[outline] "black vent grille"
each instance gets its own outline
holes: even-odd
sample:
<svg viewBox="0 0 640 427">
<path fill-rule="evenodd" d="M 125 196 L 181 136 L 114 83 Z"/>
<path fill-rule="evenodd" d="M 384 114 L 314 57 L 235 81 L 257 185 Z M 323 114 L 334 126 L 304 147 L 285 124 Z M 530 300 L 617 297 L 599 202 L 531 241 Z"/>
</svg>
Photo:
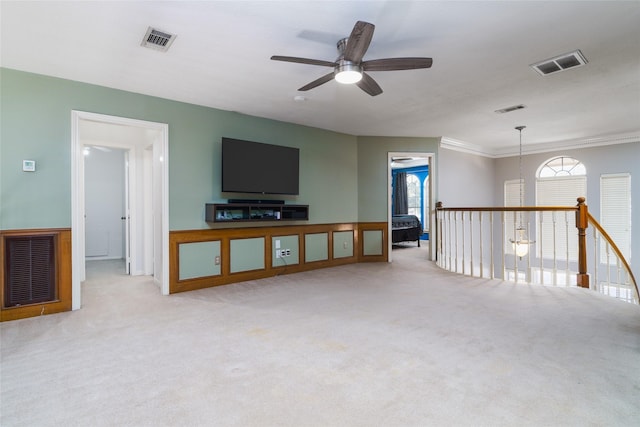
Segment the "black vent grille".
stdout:
<svg viewBox="0 0 640 427">
<path fill-rule="evenodd" d="M 4 306 L 8 307 L 52 301 L 55 301 L 55 251 L 53 235 L 9 237 L 5 238 L 5 269 L 6 273 Z"/>
<path fill-rule="evenodd" d="M 163 47 L 170 41 L 171 37 L 171 35 L 156 30 L 152 30 L 148 37 L 147 38 L 147 43 L 155 44 L 155 45 Z"/>
<path fill-rule="evenodd" d="M 526 106 L 522 104 L 518 104 L 520 105 L 516 105 L 512 106 L 497 110 L 494 111 L 497 113 L 502 114 L 526 108 Z"/>
</svg>

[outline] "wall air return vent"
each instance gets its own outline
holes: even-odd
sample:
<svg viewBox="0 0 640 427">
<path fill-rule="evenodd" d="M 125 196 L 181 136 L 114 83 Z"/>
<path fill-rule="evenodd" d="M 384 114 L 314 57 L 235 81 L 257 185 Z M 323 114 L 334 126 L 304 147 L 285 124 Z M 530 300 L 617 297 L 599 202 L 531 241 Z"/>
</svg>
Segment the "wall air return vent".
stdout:
<svg viewBox="0 0 640 427">
<path fill-rule="evenodd" d="M 533 64 L 531 66 L 535 71 L 542 75 L 548 75 L 584 65 L 588 62 L 580 50 L 578 50 Z"/>
<path fill-rule="evenodd" d="M 173 34 L 171 34 L 149 27 L 142 41 L 141 46 L 165 52 L 167 51 L 177 36 Z"/>
<path fill-rule="evenodd" d="M 5 237 L 5 268 L 6 272 L 3 307 L 10 307 L 52 301 L 56 299 L 55 243 L 53 235 L 40 235 L 36 236 Z"/>
</svg>

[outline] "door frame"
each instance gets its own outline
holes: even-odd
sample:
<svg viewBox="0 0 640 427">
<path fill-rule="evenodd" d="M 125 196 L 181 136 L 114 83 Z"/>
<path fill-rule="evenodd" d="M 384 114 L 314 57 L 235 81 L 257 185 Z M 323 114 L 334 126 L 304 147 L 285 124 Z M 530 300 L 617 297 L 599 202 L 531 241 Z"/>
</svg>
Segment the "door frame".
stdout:
<svg viewBox="0 0 640 427">
<path fill-rule="evenodd" d="M 125 176 L 124 178 L 125 182 L 124 209 L 123 216 L 124 224 L 125 256 L 125 273 L 130 276 L 131 272 L 131 224 L 130 220 L 131 216 L 130 201 L 131 195 L 130 186 L 131 184 L 130 149 L 124 152 L 124 166 Z"/>
<path fill-rule="evenodd" d="M 429 207 L 430 211 L 428 216 L 429 228 L 429 239 L 430 257 L 432 261 L 436 261 L 435 228 L 435 212 L 436 196 L 435 191 L 436 185 L 435 162 L 435 153 L 431 152 L 412 152 L 401 151 L 397 152 L 388 152 L 387 171 L 387 178 L 388 184 L 387 188 L 388 194 L 387 200 L 388 216 L 388 262 L 392 262 L 392 211 L 393 183 L 391 163 L 393 157 L 415 157 L 426 158 L 428 161 L 428 168 Z"/>
<path fill-rule="evenodd" d="M 154 222 L 161 216 L 159 227 L 154 227 L 154 238 L 162 242 L 160 253 L 154 254 L 154 277 L 160 288 L 163 295 L 169 295 L 169 227 L 168 214 L 169 210 L 168 189 L 168 124 L 80 111 L 72 109 L 71 114 L 71 183 L 72 195 L 71 199 L 72 227 L 72 311 L 81 308 L 81 283 L 86 277 L 85 265 L 84 188 L 84 164 L 83 143 L 81 138 L 79 126 L 82 120 L 86 120 L 109 124 L 131 126 L 158 131 L 159 137 L 153 141 L 153 149 L 158 155 L 153 156 L 152 167 L 159 172 L 160 178 L 158 195 L 161 200 L 161 213 L 154 215 Z"/>
</svg>

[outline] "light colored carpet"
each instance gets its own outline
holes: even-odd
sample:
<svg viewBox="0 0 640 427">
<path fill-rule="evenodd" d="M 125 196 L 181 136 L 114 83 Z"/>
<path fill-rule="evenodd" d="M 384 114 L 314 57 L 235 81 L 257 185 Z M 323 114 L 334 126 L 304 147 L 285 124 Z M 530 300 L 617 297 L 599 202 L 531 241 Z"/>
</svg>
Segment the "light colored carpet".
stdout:
<svg viewBox="0 0 640 427">
<path fill-rule="evenodd" d="M 426 260 L 426 248 L 409 247 L 393 251 L 394 263 L 365 263 L 259 280 L 163 297 L 148 277 L 128 277 L 114 271 L 114 262 L 89 262 L 83 306 L 79 311 L 3 323 L 1 327 L 1 426 L 465 426 L 637 426 L 640 422 L 640 308 L 585 290 L 519 285 L 467 277 L 445 272 Z"/>
</svg>

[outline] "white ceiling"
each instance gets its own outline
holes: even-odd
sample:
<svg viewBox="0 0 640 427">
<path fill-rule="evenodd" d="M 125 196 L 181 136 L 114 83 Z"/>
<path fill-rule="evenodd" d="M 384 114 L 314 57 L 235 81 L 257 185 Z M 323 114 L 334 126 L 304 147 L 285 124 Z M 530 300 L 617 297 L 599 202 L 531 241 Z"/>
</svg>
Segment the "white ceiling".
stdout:
<svg viewBox="0 0 640 427">
<path fill-rule="evenodd" d="M 518 145 L 517 125 L 527 125 L 522 138 L 525 146 L 637 139 L 640 134 L 640 2 L 594 1 L 545 2 L 501 1 L 343 1 L 55 2 L 1 1 L 1 66 L 43 74 L 356 135 L 443 137 L 452 144 L 493 155 L 512 154 Z M 433 57 L 432 69 L 371 73 L 385 93 L 372 98 L 356 87 L 330 82 L 305 93 L 296 89 L 330 71 L 325 67 L 272 61 L 270 55 L 298 56 L 332 61 L 337 57 L 335 42 L 349 34 L 357 19 L 377 25 L 366 59 L 411 56 Z M 580 48 L 589 62 L 586 66 L 542 77 L 528 65 Z M 140 44 L 149 25 L 178 36 L 167 53 L 144 48 Z M 520 103 L 528 108 L 501 115 L 493 111 Z M 305 95 L 306 101 L 294 102 L 295 95 Z"/>
</svg>

